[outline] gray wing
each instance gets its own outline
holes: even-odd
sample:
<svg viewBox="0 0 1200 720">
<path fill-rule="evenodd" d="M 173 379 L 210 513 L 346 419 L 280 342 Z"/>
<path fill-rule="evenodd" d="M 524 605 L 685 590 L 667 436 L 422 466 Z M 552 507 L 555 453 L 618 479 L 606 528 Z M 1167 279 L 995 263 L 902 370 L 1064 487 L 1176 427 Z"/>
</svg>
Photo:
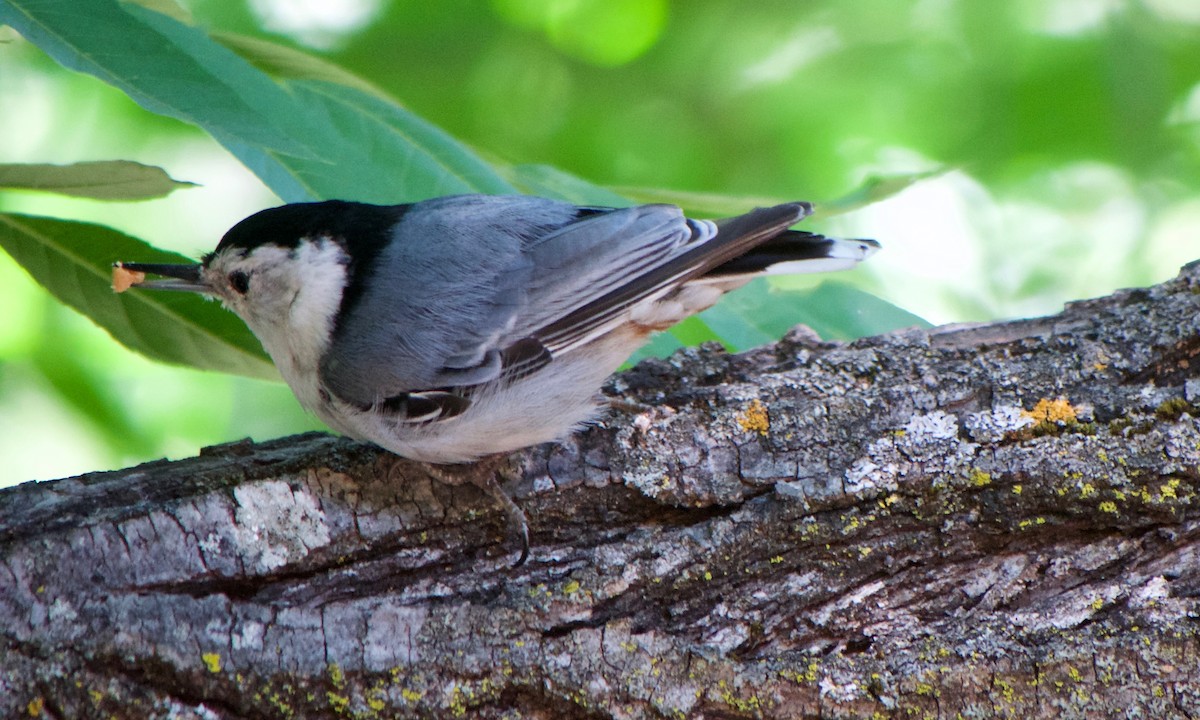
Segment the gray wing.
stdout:
<svg viewBox="0 0 1200 720">
<path fill-rule="evenodd" d="M 580 207 L 540 198 L 516 196 L 457 196 L 426 201 L 412 206 L 400 220 L 349 315 L 340 319 L 330 351 L 322 358 L 321 375 L 325 388 L 340 398 L 362 406 L 385 407 L 425 419 L 436 416 L 427 403 L 445 407 L 444 415 L 458 414 L 467 406 L 446 395 L 467 396 L 470 388 L 502 377 L 530 373 L 552 359 L 548 349 L 533 336 L 535 330 L 614 288 L 642 267 L 651 266 L 692 234 L 678 208 L 658 205 L 620 210 Z"/>
</svg>

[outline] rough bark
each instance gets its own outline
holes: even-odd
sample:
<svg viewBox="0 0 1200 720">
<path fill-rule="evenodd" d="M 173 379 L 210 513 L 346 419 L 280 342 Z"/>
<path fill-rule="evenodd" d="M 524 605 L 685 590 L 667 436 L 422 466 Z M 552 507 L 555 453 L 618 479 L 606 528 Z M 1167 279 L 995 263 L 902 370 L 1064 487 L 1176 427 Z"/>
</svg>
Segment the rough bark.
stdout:
<svg viewBox="0 0 1200 720">
<path fill-rule="evenodd" d="M 534 540 L 530 560 L 517 569 L 503 511 L 474 487 L 440 484 L 418 464 L 322 434 L 207 449 L 196 458 L 13 488 L 0 494 L 0 711 L 4 716 L 260 718 L 297 717 L 1066 717 L 1199 715 L 1200 524 L 1200 264 L 1164 285 L 1071 305 L 1059 316 L 992 325 L 907 331 L 843 344 L 821 342 L 799 330 L 774 346 L 735 356 L 707 347 L 644 363 L 613 380 L 610 392 L 626 401 L 606 421 L 563 444 L 529 449 L 505 461 L 506 486 L 529 516 Z"/>
</svg>

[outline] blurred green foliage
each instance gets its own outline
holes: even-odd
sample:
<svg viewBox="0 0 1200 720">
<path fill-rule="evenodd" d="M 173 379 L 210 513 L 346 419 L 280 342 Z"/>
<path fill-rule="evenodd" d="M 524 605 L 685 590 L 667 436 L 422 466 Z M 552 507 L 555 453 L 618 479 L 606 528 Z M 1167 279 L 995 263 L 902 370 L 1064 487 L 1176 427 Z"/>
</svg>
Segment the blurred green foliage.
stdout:
<svg viewBox="0 0 1200 720">
<path fill-rule="evenodd" d="M 636 188 L 671 195 L 695 212 L 796 197 L 827 204 L 849 198 L 872 177 L 936 173 L 891 200 L 812 224 L 824 231 L 878 238 L 885 249 L 861 270 L 840 278 L 937 322 L 1050 312 L 1063 301 L 1162 280 L 1200 250 L 1200 10 L 1194 0 L 951 0 L 769 1 L 751 4 L 729 0 L 560 0 L 287 2 L 283 0 L 195 0 L 186 6 L 201 27 L 315 49 L 483 154 L 514 166 L 522 185 L 569 189 L 559 169 L 638 199 Z M 9 461 L 0 483 L 112 467 L 161 454 L 192 455 L 197 445 L 249 435 L 261 438 L 317 424 L 299 415 L 284 386 L 155 365 L 118 347 L 91 325 L 53 302 L 5 258 L 0 258 L 0 304 L 8 321 L 0 330 L 0 450 Z M 0 28 L 0 162 L 58 163 L 120 158 L 166 167 L 173 177 L 204 185 L 152 203 L 118 206 L 0 191 L 0 209 L 100 222 L 192 256 L 209 249 L 224 229 L 249 212 L 277 201 L 209 139 L 191 126 L 142 111 L 120 93 L 88 77 L 68 74 L 38 51 Z M 783 288 L 836 295 L 838 287 L 786 279 L 730 299 L 761 310 Z M 746 331 L 775 333 L 785 318 Z"/>
</svg>

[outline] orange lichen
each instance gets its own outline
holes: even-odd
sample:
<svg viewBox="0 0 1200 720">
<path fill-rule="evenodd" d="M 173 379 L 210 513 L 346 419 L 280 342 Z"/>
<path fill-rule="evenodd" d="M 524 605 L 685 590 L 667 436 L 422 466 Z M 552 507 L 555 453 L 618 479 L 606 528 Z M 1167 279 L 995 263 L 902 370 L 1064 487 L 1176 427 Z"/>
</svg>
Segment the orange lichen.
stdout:
<svg viewBox="0 0 1200 720">
<path fill-rule="evenodd" d="M 759 400 L 755 398 L 745 410 L 737 415 L 737 421 L 744 431 L 756 432 L 763 436 L 768 434 L 770 427 L 769 417 L 766 406 Z"/>
<path fill-rule="evenodd" d="M 1022 410 L 1022 415 L 1038 423 L 1046 422 L 1053 423 L 1066 423 L 1077 422 L 1077 411 L 1064 396 L 1053 400 L 1043 398 L 1038 401 L 1032 410 Z"/>
</svg>

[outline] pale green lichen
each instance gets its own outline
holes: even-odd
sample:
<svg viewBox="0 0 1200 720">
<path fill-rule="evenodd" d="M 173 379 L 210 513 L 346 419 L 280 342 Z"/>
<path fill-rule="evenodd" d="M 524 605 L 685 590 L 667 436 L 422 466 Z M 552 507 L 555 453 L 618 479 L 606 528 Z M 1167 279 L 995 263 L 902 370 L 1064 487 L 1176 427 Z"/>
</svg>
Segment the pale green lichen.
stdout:
<svg viewBox="0 0 1200 720">
<path fill-rule="evenodd" d="M 970 484 L 975 487 L 980 488 L 990 485 L 992 481 L 992 475 L 977 468 L 972 468 L 970 472 L 969 479 Z"/>
</svg>

